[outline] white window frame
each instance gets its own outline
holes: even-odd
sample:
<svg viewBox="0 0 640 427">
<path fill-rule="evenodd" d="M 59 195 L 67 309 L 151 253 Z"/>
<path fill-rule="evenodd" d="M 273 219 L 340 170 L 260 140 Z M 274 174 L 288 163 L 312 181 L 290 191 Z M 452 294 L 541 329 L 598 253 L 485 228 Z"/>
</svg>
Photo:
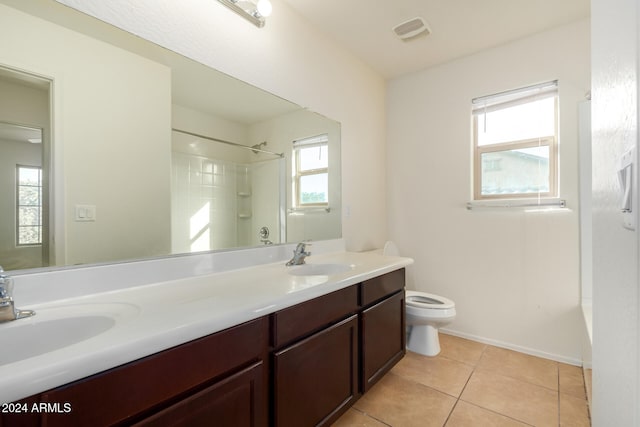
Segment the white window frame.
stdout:
<svg viewBox="0 0 640 427">
<path fill-rule="evenodd" d="M 328 145 L 329 139 L 328 134 L 322 134 L 311 137 L 299 139 L 293 141 L 293 177 L 292 182 L 294 206 L 297 209 L 303 208 L 325 207 L 329 207 L 329 189 L 327 184 L 327 202 L 306 203 L 302 203 L 300 195 L 301 187 L 300 181 L 302 177 L 323 174 L 327 174 L 328 180 L 330 179 L 329 168 L 329 162 L 327 158 L 327 167 L 305 170 L 301 170 L 300 159 L 300 154 L 301 149 L 326 146 L 328 156 Z"/>
<path fill-rule="evenodd" d="M 537 85 L 522 88 L 474 99 L 472 103 L 474 160 L 474 174 L 473 195 L 474 200 L 502 200 L 532 198 L 553 198 L 558 197 L 558 81 L 553 81 Z M 494 194 L 482 194 L 482 155 L 487 153 L 529 148 L 534 147 L 549 147 L 549 192 L 538 192 Z M 484 113 L 539 100 L 547 97 L 554 97 L 554 112 L 555 122 L 553 135 L 541 135 L 537 138 L 502 142 L 479 146 L 479 131 Z"/>
<path fill-rule="evenodd" d="M 16 220 L 16 231 L 15 242 L 17 247 L 37 246 L 41 246 L 43 242 L 43 231 L 42 216 L 43 204 L 42 195 L 43 188 L 42 167 L 38 166 L 31 166 L 18 164 L 16 167 Z M 20 187 L 37 187 L 39 192 L 38 205 L 20 205 Z M 39 212 L 39 220 L 37 225 L 26 225 L 21 222 L 20 207 L 38 208 Z M 28 186 L 21 183 L 20 180 L 20 169 L 31 169 L 39 171 L 39 179 L 37 185 Z M 39 229 L 38 236 L 38 242 L 32 243 L 24 243 L 20 241 L 20 229 L 26 227 L 36 227 Z"/>
</svg>

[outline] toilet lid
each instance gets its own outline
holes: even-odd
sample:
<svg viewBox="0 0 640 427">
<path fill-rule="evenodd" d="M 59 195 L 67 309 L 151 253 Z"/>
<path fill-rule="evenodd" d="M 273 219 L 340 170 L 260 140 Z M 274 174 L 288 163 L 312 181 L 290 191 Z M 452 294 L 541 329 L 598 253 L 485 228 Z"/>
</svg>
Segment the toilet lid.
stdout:
<svg viewBox="0 0 640 427">
<path fill-rule="evenodd" d="M 454 308 L 456 304 L 451 300 L 437 295 L 415 291 L 406 291 L 406 303 L 407 305 L 419 308 L 440 309 L 447 309 Z"/>
</svg>

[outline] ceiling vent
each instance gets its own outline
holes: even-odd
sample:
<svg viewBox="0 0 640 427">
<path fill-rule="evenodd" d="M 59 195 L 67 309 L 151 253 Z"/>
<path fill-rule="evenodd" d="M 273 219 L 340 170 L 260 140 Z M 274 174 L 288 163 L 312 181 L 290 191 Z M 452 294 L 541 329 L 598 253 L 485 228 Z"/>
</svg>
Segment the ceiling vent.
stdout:
<svg viewBox="0 0 640 427">
<path fill-rule="evenodd" d="M 417 17 L 401 23 L 393 28 L 394 33 L 402 40 L 407 40 L 412 39 L 420 35 L 427 35 L 431 33 L 431 30 L 428 25 L 423 18 Z"/>
</svg>

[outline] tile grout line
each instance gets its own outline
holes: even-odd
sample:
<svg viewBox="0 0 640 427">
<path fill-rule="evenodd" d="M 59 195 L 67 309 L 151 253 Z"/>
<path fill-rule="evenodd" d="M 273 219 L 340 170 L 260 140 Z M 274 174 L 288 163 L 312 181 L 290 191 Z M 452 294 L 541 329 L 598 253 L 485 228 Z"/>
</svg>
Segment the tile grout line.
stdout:
<svg viewBox="0 0 640 427">
<path fill-rule="evenodd" d="M 557 403 L 558 407 L 557 418 L 557 423 L 559 427 L 561 426 L 561 413 L 560 392 L 561 392 L 560 387 L 561 383 L 560 378 L 560 366 L 557 362 L 556 364 L 557 376 Z"/>
<path fill-rule="evenodd" d="M 454 411 L 461 399 L 462 395 L 473 375 L 480 360 L 484 354 L 488 346 L 485 344 L 480 356 L 476 362 L 472 365 L 472 369 L 470 374 L 466 381 L 459 394 L 456 398 L 456 401 L 444 422 L 443 427 L 445 427 Z"/>
<path fill-rule="evenodd" d="M 463 393 L 476 370 L 482 358 L 490 347 L 489 343 L 485 345 L 476 363 L 472 365 L 473 368 L 459 395 L 456 400 L 456 402 L 443 425 L 445 427 L 454 410 L 461 399 Z M 529 426 L 533 426 L 527 422 L 512 417 L 478 405 L 471 402 L 462 401 L 466 403 L 498 415 Z M 560 401 L 559 403 L 560 395 L 560 368 L 558 363 L 556 362 L 557 377 L 558 385 L 557 391 L 558 399 L 558 426 L 560 427 Z M 535 384 L 526 382 L 529 384 L 535 385 L 550 390 L 549 388 Z M 505 376 L 508 378 L 513 378 L 509 376 Z"/>
<path fill-rule="evenodd" d="M 584 394 L 587 406 L 587 413 L 589 421 L 589 425 L 591 426 L 592 424 L 591 403 L 589 398 L 589 394 L 587 388 L 587 382 L 584 364 L 581 368 L 581 375 L 583 383 Z"/>
<path fill-rule="evenodd" d="M 390 424 L 386 423 L 386 422 L 375 417 L 369 414 L 368 413 L 354 407 L 349 408 L 357 411 L 363 415 L 368 418 L 370 418 L 384 425 L 390 427 L 394 427 Z"/>
</svg>

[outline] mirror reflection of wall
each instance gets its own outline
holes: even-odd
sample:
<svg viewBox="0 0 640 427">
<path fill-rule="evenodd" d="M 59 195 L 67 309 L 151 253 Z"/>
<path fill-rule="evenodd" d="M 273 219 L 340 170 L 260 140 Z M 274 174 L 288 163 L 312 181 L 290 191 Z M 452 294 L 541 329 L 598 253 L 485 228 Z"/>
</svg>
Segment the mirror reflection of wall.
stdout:
<svg viewBox="0 0 640 427">
<path fill-rule="evenodd" d="M 51 173 L 44 173 L 45 178 L 52 174 L 52 199 L 50 262 L 43 259 L 41 265 L 70 265 L 138 259 L 180 253 L 340 237 L 340 124 L 314 113 L 62 5 L 44 0 L 0 0 L 0 38 L 13 41 L 0 51 L 0 65 L 25 70 L 51 80 L 51 108 L 41 121 L 1 119 L 11 123 L 27 124 L 44 129 L 44 141 L 51 143 Z M 332 199 L 330 212 L 292 211 L 291 174 L 292 141 L 320 133 L 329 133 L 331 149 L 329 184 Z M 177 170 L 186 178 L 185 157 L 200 162 L 198 173 L 226 182 L 230 187 L 202 196 L 202 189 L 191 188 L 189 197 L 181 193 Z M 175 134 L 172 127 L 249 146 L 267 142 L 266 150 L 284 154 L 282 159 L 263 153 L 236 153 L 233 149 Z M 29 268 L 37 265 L 19 257 L 7 270 Z M 261 237 L 260 230 L 265 226 L 271 231 L 267 240 Z M 0 266 L 10 258 L 0 255 Z M 230 171 L 217 177 L 215 170 Z M 231 188 L 231 176 L 235 177 L 235 188 Z M 209 209 L 202 209 L 208 197 Z M 87 210 L 92 218 L 81 216 Z M 196 172 L 189 163 L 189 173 Z"/>
<path fill-rule="evenodd" d="M 49 170 L 44 163 L 46 139 L 44 134 L 49 126 L 49 82 L 32 75 L 0 67 L 0 192 L 2 199 L 0 206 L 0 264 L 4 269 L 9 270 L 43 267 L 49 265 L 48 205 L 48 178 Z"/>
</svg>

